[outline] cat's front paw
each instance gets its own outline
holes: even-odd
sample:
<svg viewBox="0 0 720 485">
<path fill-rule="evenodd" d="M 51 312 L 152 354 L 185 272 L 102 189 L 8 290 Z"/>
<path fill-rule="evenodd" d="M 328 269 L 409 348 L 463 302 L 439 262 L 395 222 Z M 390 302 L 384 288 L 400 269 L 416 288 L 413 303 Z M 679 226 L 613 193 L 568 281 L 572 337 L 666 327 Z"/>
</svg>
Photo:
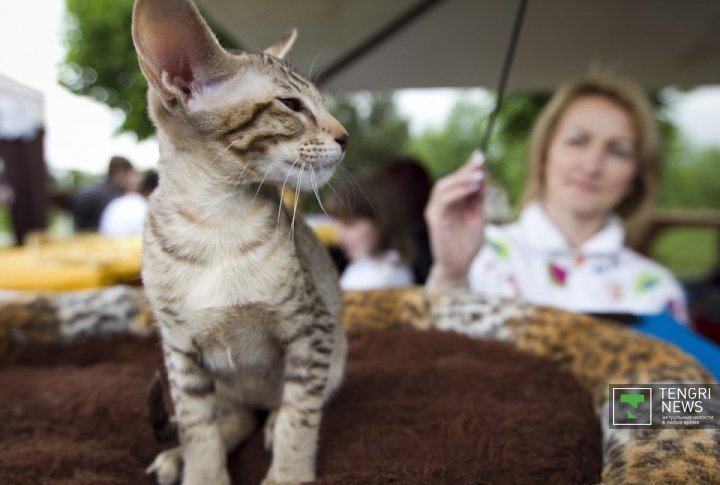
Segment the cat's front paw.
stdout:
<svg viewBox="0 0 720 485">
<path fill-rule="evenodd" d="M 264 441 L 265 449 L 272 452 L 274 440 L 275 425 L 277 420 L 278 409 L 274 409 L 268 416 L 265 423 L 264 428 Z"/>
<path fill-rule="evenodd" d="M 164 451 L 157 455 L 154 461 L 146 470 L 146 474 L 155 474 L 158 485 L 171 485 L 178 482 L 182 468 L 182 449 L 178 447 Z"/>
<path fill-rule="evenodd" d="M 182 485 L 230 485 L 231 483 L 229 475 L 226 470 L 219 470 L 211 472 L 204 470 L 191 470 L 186 467 L 183 476 Z"/>
<path fill-rule="evenodd" d="M 267 477 L 261 482 L 261 485 L 299 485 L 303 483 L 314 481 L 314 477 L 304 479 L 294 480 L 287 481 L 285 480 L 280 481 L 271 479 Z"/>
<path fill-rule="evenodd" d="M 315 480 L 315 474 L 311 472 L 284 474 L 280 476 L 271 469 L 261 483 L 261 485 L 298 485 L 302 483 L 311 482 Z"/>
</svg>

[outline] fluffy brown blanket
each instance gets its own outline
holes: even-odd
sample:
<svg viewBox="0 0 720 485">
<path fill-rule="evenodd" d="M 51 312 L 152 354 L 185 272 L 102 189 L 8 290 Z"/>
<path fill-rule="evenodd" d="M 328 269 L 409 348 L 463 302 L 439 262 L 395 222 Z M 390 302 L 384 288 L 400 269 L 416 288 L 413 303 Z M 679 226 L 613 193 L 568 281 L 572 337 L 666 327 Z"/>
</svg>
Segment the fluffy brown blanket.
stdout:
<svg viewBox="0 0 720 485">
<path fill-rule="evenodd" d="M 448 483 L 453 484 L 549 484 L 598 483 L 601 471 L 600 426 L 592 410 L 591 396 L 569 373 L 540 358 L 526 355 L 499 343 L 479 341 L 451 333 L 398 329 L 351 334 L 346 381 L 324 414 L 318 458 L 318 484 Z M 66 347 L 25 348 L 3 359 L 0 369 L 0 484 L 126 484 L 153 483 L 143 470 L 165 445 L 156 444 L 145 418 L 146 388 L 154 371 L 161 367 L 162 358 L 156 339 L 118 338 L 88 341 Z M 270 455 L 263 449 L 261 433 L 256 433 L 230 456 L 229 463 L 234 484 L 258 484 L 269 465 Z"/>
</svg>

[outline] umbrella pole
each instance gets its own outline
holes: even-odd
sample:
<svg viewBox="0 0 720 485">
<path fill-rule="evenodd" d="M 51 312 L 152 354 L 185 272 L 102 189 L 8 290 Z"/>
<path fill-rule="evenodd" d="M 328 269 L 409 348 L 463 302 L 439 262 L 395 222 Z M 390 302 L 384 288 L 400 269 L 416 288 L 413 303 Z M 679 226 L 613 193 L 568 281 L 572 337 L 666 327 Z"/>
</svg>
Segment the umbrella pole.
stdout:
<svg viewBox="0 0 720 485">
<path fill-rule="evenodd" d="M 510 40 L 503 64 L 502 68 L 494 107 L 484 131 L 480 144 L 480 150 L 484 153 L 486 153 L 497 115 L 500 110 L 507 81 L 514 57 L 527 6 L 527 0 L 519 0 Z"/>
</svg>

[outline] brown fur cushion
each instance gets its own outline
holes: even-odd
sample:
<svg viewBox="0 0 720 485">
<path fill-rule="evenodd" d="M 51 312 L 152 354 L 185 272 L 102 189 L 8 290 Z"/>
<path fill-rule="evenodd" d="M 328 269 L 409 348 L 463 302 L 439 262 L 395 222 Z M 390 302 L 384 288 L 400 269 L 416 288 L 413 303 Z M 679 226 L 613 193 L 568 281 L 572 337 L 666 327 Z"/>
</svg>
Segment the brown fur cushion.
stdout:
<svg viewBox="0 0 720 485">
<path fill-rule="evenodd" d="M 395 329 L 351 335 L 346 382 L 324 415 L 318 459 L 319 484 L 406 483 L 597 483 L 601 476 L 600 426 L 594 415 L 590 396 L 569 373 L 542 359 L 524 354 L 497 342 L 482 342 L 448 332 Z M 107 340 L 93 340 L 62 348 L 27 348 L 5 359 L 0 375 L 0 484 L 64 483 L 73 484 L 154 483 L 142 472 L 162 446 L 155 443 L 144 417 L 145 386 L 162 361 L 157 340 L 117 337 Z M 229 462 L 234 484 L 256 484 L 263 476 L 270 462 L 259 431 L 231 455 Z"/>
</svg>

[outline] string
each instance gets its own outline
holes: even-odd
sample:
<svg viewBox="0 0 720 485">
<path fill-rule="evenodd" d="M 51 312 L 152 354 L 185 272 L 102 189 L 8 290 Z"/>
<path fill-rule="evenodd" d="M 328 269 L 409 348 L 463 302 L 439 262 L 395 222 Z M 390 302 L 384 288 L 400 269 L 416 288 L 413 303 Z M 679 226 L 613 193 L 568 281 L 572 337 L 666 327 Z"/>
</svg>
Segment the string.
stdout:
<svg viewBox="0 0 720 485">
<path fill-rule="evenodd" d="M 513 28 L 501 72 L 494 108 L 488 120 L 480 144 L 480 149 L 483 153 L 487 153 L 487 150 L 494 126 L 496 118 L 501 108 L 504 94 L 511 67 L 513 62 L 517 44 L 520 35 L 527 6 L 527 0 L 519 0 L 519 2 L 514 21 Z"/>
</svg>

